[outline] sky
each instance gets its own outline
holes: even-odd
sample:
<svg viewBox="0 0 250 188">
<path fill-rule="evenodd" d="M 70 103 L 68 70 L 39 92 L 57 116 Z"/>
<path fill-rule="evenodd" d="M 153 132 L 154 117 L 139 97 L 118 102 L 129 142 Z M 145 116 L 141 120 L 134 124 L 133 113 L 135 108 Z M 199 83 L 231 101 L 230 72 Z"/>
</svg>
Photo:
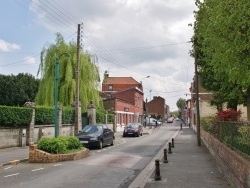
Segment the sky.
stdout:
<svg viewBox="0 0 250 188">
<path fill-rule="evenodd" d="M 81 48 L 98 58 L 98 64 L 100 71 L 100 76 L 103 80 L 104 71 L 108 71 L 110 77 L 132 77 L 139 82 L 142 82 L 144 93 L 144 98 L 150 101 L 155 96 L 159 96 L 165 99 L 166 103 L 170 107 L 170 111 L 174 111 L 178 109 L 176 103 L 179 98 L 190 99 L 190 93 L 189 89 L 194 76 L 194 60 L 190 55 L 190 51 L 192 47 L 190 41 L 193 34 L 193 30 L 192 26 L 194 22 L 194 12 L 196 8 L 194 0 L 69 0 L 2 0 L 0 8 L 0 74 L 8 75 L 22 73 L 29 73 L 38 78 L 37 74 L 40 61 L 40 54 L 41 50 L 54 43 L 58 32 L 62 34 L 66 42 L 77 41 L 77 25 L 81 24 Z"/>
</svg>

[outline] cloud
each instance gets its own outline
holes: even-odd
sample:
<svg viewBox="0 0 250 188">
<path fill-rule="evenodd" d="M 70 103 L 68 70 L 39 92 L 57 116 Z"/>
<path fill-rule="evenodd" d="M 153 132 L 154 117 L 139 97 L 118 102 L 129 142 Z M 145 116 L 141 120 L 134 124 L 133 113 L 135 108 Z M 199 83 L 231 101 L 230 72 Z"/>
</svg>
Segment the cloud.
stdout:
<svg viewBox="0 0 250 188">
<path fill-rule="evenodd" d="M 29 56 L 24 58 L 25 63 L 29 64 L 30 65 L 36 64 L 36 60 L 35 57 L 31 57 Z"/>
<path fill-rule="evenodd" d="M 193 12 L 195 9 L 195 5 L 194 1 L 174 0 L 159 0 L 155 1 L 149 0 L 115 0 L 111 1 L 95 0 L 86 0 L 82 1 L 74 0 L 69 1 L 63 0 L 56 0 L 52 1 L 33 1 L 30 5 L 30 10 L 37 16 L 36 18 L 39 23 L 54 32 L 61 32 L 65 37 L 77 29 L 77 24 L 83 23 L 82 32 L 82 41 L 84 48 L 97 56 L 99 60 L 98 64 L 102 74 L 105 70 L 109 70 L 110 76 L 131 76 L 138 81 L 150 74 L 150 78 L 143 80 L 144 87 L 148 90 L 146 95 L 159 95 L 166 99 L 172 110 L 176 108 L 176 100 L 184 95 L 188 90 L 193 77 L 193 60 L 189 57 L 189 51 L 191 47 L 188 42 L 192 38 L 193 30 L 187 25 L 194 22 Z M 172 93 L 166 93 L 170 91 L 176 91 Z"/>
<path fill-rule="evenodd" d="M 21 46 L 15 43 L 10 43 L 5 41 L 1 39 L 0 40 L 0 52 L 11 52 L 13 51 L 18 50 L 22 47 Z"/>
</svg>

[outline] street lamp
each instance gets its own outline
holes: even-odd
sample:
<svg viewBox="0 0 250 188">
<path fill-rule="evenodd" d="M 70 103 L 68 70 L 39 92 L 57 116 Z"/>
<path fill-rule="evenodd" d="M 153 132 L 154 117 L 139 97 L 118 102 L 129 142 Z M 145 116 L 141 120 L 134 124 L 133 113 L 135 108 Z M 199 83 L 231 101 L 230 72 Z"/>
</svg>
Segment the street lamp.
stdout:
<svg viewBox="0 0 250 188">
<path fill-rule="evenodd" d="M 150 90 L 150 102 L 151 100 L 151 94 L 152 90 Z"/>
<path fill-rule="evenodd" d="M 65 52 L 63 53 L 57 58 L 56 57 L 55 70 L 55 78 L 54 95 L 54 114 L 55 130 L 55 137 L 59 136 L 58 135 L 58 108 L 57 103 L 58 105 L 58 87 L 59 83 L 58 85 L 59 75 L 59 64 L 61 56 L 66 55 L 68 55 L 70 58 L 71 60 L 71 55 L 68 53 Z"/>
<path fill-rule="evenodd" d="M 146 78 L 149 78 L 151 76 L 147 76 L 143 78 L 142 78 L 140 82 L 142 85 L 142 80 Z"/>
</svg>

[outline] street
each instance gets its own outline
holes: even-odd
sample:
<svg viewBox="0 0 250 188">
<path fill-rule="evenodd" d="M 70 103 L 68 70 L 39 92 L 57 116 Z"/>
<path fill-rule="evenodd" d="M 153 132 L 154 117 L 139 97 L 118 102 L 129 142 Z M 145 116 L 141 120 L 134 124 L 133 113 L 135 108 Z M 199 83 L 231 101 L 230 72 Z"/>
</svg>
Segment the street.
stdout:
<svg viewBox="0 0 250 188">
<path fill-rule="evenodd" d="M 114 146 L 105 147 L 101 150 L 95 149 L 91 149 L 91 156 L 84 159 L 50 164 L 44 164 L 24 163 L 14 166 L 7 166 L 3 169 L 0 170 L 0 177 L 1 187 L 18 188 L 24 187 L 27 188 L 42 188 L 46 187 L 50 188 L 59 187 L 66 187 L 64 188 L 73 187 L 81 187 L 96 188 L 100 187 L 119 188 L 117 187 L 123 188 L 128 187 L 133 181 L 161 149 L 164 145 L 179 128 L 179 122 L 175 122 L 173 123 L 164 125 L 159 128 L 157 128 L 150 134 L 146 134 L 140 137 L 126 137 L 124 138 L 121 136 L 117 138 Z"/>
</svg>

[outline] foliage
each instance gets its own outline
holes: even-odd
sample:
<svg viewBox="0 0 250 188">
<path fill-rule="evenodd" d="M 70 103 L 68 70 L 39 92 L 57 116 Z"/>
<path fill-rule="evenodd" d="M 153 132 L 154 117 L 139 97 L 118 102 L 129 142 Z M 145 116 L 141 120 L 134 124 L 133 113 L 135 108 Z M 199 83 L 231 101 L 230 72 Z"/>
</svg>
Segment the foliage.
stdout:
<svg viewBox="0 0 250 188">
<path fill-rule="evenodd" d="M 74 111 L 75 113 L 74 109 L 73 109 L 70 107 L 66 107 L 62 109 L 62 124 L 73 124 L 74 122 L 74 113 L 75 115 Z"/>
<path fill-rule="evenodd" d="M 30 101 L 34 101 L 36 93 L 37 93 L 39 84 L 39 80 L 30 74 L 19 73 L 17 76 L 13 75 L 0 75 L 0 105 L 15 106 L 23 106 L 26 102 Z"/>
<path fill-rule="evenodd" d="M 77 138 L 73 136 L 60 136 L 56 138 L 54 138 L 42 137 L 38 142 L 38 149 L 39 149 L 52 154 L 60 154 L 67 153 L 69 150 L 80 149 L 82 148 L 82 146 L 78 138 Z"/>
<path fill-rule="evenodd" d="M 249 148 L 250 144 L 250 126 L 246 124 L 244 125 L 243 125 L 240 127 L 239 127 L 238 131 L 240 135 L 239 139 L 239 143 L 242 143 L 248 145 Z"/>
<path fill-rule="evenodd" d="M 105 112 L 104 111 L 96 110 L 96 122 L 99 123 L 103 123 L 105 120 Z"/>
<path fill-rule="evenodd" d="M 59 104 L 63 106 L 70 106 L 75 99 L 76 78 L 75 77 L 76 49 L 76 43 L 72 42 L 66 43 L 61 34 L 57 33 L 56 42 L 55 44 L 51 44 L 47 49 L 44 48 L 41 53 L 41 61 L 39 69 L 37 74 L 41 73 L 41 83 L 38 92 L 36 96 L 35 101 L 37 105 L 54 106 L 54 82 L 55 62 L 59 61 L 59 99 Z M 100 80 L 99 75 L 99 71 L 96 62 L 97 60 L 87 52 L 80 52 L 80 71 L 79 98 L 81 102 L 82 106 L 82 110 L 86 110 L 89 103 L 92 100 L 95 105 L 97 109 L 103 109 L 102 99 L 100 100 L 98 88 Z"/>
<path fill-rule="evenodd" d="M 179 110 L 183 109 L 186 105 L 186 100 L 182 98 L 179 98 L 176 103 L 177 106 Z"/>
<path fill-rule="evenodd" d="M 220 121 L 238 121 L 241 116 L 242 112 L 240 110 L 236 111 L 233 109 L 225 109 L 227 110 L 222 110 L 216 113 L 217 117 L 219 120 Z"/>
<path fill-rule="evenodd" d="M 222 1 L 210 0 L 204 1 L 196 0 L 196 4 L 199 10 L 195 12 L 194 35 L 192 39 L 193 45 L 192 55 L 195 59 L 198 66 L 198 73 L 202 79 L 202 86 L 209 91 L 213 91 L 215 94 L 213 103 L 219 106 L 226 102 L 228 103 L 228 107 L 236 109 L 237 104 L 247 104 L 250 90 L 250 76 L 249 72 L 250 48 L 249 44 L 250 32 L 249 33 L 250 24 L 249 20 L 250 16 L 250 1 L 246 0 L 239 1 L 235 0 L 226 0 Z"/>
<path fill-rule="evenodd" d="M 213 127 L 215 124 L 216 117 L 214 116 L 210 116 L 206 117 L 202 117 L 200 121 L 201 126 L 203 129 L 204 130 L 211 133 L 213 129 Z"/>
<path fill-rule="evenodd" d="M 14 107 L 4 106 L 0 106 L 0 125 L 4 127 L 17 127 L 28 126 L 30 123 L 32 116 L 32 109 L 28 108 L 20 107 Z"/>
<path fill-rule="evenodd" d="M 54 124 L 54 109 L 51 107 L 46 107 L 38 106 L 36 107 L 35 118 L 35 125 L 45 125 Z"/>
</svg>

